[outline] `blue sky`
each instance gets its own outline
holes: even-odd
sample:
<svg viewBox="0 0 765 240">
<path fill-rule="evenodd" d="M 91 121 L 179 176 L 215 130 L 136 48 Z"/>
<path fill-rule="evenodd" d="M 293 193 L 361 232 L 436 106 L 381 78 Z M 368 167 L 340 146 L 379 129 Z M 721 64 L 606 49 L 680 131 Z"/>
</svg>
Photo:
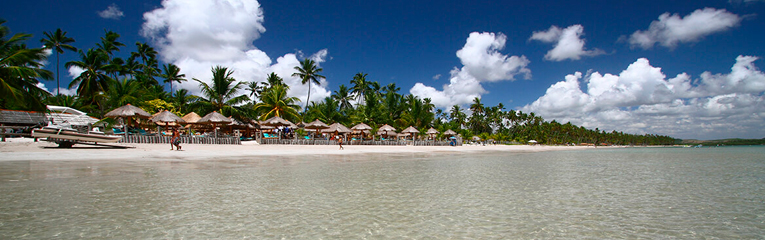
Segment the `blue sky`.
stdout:
<svg viewBox="0 0 765 240">
<path fill-rule="evenodd" d="M 368 73 L 368 79 L 382 84 L 395 83 L 403 92 L 432 98 L 439 108 L 448 108 L 454 104 L 466 106 L 473 97 L 480 97 L 485 105 L 504 104 L 507 108 L 535 112 L 548 120 L 567 121 L 590 128 L 704 139 L 734 137 L 765 138 L 765 105 L 763 101 L 765 77 L 762 72 L 765 36 L 765 0 L 676 1 L 641 2 L 637 1 L 432 1 L 266 1 L 240 0 L 218 1 L 52 1 L 13 1 L 3 4 L 0 14 L 12 31 L 35 34 L 29 45 L 37 45 L 44 31 L 65 30 L 79 48 L 93 48 L 106 29 L 119 33 L 125 46 L 119 55 L 125 56 L 135 49 L 135 41 L 148 42 L 160 51 L 162 61 L 176 63 L 189 76 L 208 80 L 211 65 L 222 65 L 235 69 L 237 79 L 244 81 L 262 81 L 267 73 L 276 72 L 292 86 L 290 94 L 305 100 L 307 88 L 288 76 L 299 59 L 310 57 L 318 61 L 327 78 L 320 87 L 312 87 L 311 100 L 319 100 L 349 81 L 356 72 Z M 70 72 L 62 68 L 62 86 L 71 82 Z M 199 89 L 193 80 L 180 86 L 194 92 Z M 69 52 L 62 55 L 62 63 L 76 58 L 77 54 Z M 55 81 L 45 82 L 46 87 L 54 91 Z M 55 58 L 50 57 L 49 69 L 54 70 Z M 100 14 L 112 7 L 112 15 Z"/>
</svg>

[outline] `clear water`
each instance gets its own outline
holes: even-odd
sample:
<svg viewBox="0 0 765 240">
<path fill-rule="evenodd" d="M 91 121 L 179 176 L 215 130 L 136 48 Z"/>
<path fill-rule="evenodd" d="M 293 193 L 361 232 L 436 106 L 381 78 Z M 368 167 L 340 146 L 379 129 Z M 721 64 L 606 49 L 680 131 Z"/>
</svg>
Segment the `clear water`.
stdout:
<svg viewBox="0 0 765 240">
<path fill-rule="evenodd" d="M 533 238 L 652 238 L 762 239 L 765 232 L 765 147 L 725 147 L 694 149 L 670 148 L 641 148 L 532 153 L 443 154 L 399 154 L 383 155 L 276 157 L 236 160 L 131 162 L 101 161 L 62 162 L 37 161 L 0 162 L 0 239 L 101 238 L 215 238 L 357 239 L 416 238 L 528 239 Z"/>
</svg>

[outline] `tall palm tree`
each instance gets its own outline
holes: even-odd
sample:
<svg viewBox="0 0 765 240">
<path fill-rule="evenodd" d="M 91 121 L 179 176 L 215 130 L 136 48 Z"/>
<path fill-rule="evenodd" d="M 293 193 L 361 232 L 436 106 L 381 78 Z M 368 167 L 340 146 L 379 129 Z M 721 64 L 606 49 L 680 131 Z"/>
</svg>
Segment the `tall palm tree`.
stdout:
<svg viewBox="0 0 765 240">
<path fill-rule="evenodd" d="M 234 106 L 250 100 L 245 94 L 237 95 L 237 92 L 247 83 L 243 82 L 238 82 L 232 77 L 233 71 L 229 70 L 225 67 L 220 66 L 216 66 L 212 68 L 213 77 L 212 77 L 211 85 L 195 78 L 192 79 L 200 83 L 202 98 L 200 98 L 200 103 L 207 106 L 205 108 L 218 111 L 222 113 L 227 112 L 231 114 L 239 111 L 232 106 Z"/>
<path fill-rule="evenodd" d="M 170 63 L 171 64 L 167 64 L 163 65 L 164 74 L 163 72 L 162 76 L 164 79 L 163 83 L 170 83 L 170 93 L 173 93 L 173 82 L 178 82 L 179 84 L 184 81 L 188 81 L 185 78 L 185 74 L 181 74 L 180 72 L 180 68 L 174 64 Z"/>
<path fill-rule="evenodd" d="M 285 85 L 283 81 L 283 79 L 273 72 L 268 75 L 266 80 L 267 84 L 266 83 L 266 88 L 271 87 L 277 85 L 281 85 L 285 86 L 287 90 L 289 90 L 289 86 Z"/>
<path fill-rule="evenodd" d="M 298 72 L 292 74 L 293 78 L 295 76 L 300 77 L 302 85 L 308 83 L 309 88 L 306 103 L 306 107 L 310 102 L 310 96 L 311 84 L 312 82 L 318 85 L 320 85 L 319 79 L 324 79 L 326 78 L 318 73 L 323 72 L 323 68 L 317 68 L 314 61 L 310 59 L 306 58 L 301 62 L 301 66 L 293 67 Z"/>
<path fill-rule="evenodd" d="M 257 98 L 260 98 L 260 96 L 263 90 L 264 86 L 259 84 L 261 83 L 260 82 L 254 81 L 250 82 L 248 82 L 245 90 L 250 93 L 249 96 L 250 97 L 254 100 Z"/>
<path fill-rule="evenodd" d="M 253 110 L 260 115 L 260 119 L 264 120 L 274 116 L 278 116 L 293 121 L 297 121 L 300 117 L 298 111 L 301 107 L 295 103 L 301 101 L 296 97 L 288 97 L 286 88 L 282 85 L 275 85 L 261 94 L 261 101 L 253 106 Z"/>
<path fill-rule="evenodd" d="M 126 45 L 116 40 L 121 36 L 117 33 L 112 31 L 105 31 L 105 36 L 100 38 L 101 39 L 101 43 L 97 43 L 97 48 L 105 52 L 107 55 L 112 56 L 114 51 L 119 51 L 119 47 L 125 46 Z"/>
<path fill-rule="evenodd" d="M 341 111 L 352 109 L 351 99 L 351 95 L 349 91 L 349 88 L 343 84 L 339 85 L 339 90 L 335 91 L 333 95 L 332 96 L 333 99 L 338 101 L 339 103 L 339 107 Z"/>
<path fill-rule="evenodd" d="M 55 32 L 44 32 L 45 38 L 41 39 L 44 49 L 50 49 L 56 52 L 56 80 L 57 84 L 56 95 L 60 95 L 60 89 L 59 68 L 60 64 L 59 55 L 64 53 L 65 50 L 76 52 L 77 48 L 68 44 L 75 42 L 74 39 L 66 36 L 66 32 L 62 31 L 59 27 Z"/>
<path fill-rule="evenodd" d="M 366 79 L 366 78 L 368 74 L 361 72 L 357 73 L 356 73 L 350 83 L 354 85 L 351 88 L 351 93 L 356 95 L 357 102 L 361 103 L 364 102 L 365 95 L 369 94 L 370 88 L 370 84 Z"/>
<path fill-rule="evenodd" d="M 149 59 L 154 58 L 156 58 L 157 52 L 155 49 L 146 43 L 136 42 L 137 50 L 137 52 L 130 53 L 132 54 L 130 55 L 141 59 L 145 65 L 149 65 Z"/>
<path fill-rule="evenodd" d="M 109 90 L 109 84 L 114 80 L 106 73 L 108 69 L 107 64 L 108 56 L 101 51 L 90 49 L 86 53 L 81 50 L 79 52 L 81 60 L 77 61 L 70 61 L 65 64 L 65 68 L 76 67 L 85 70 L 70 83 L 69 88 L 76 86 L 78 85 L 77 92 L 80 97 L 86 99 L 90 105 L 96 103 L 96 98 L 105 92 Z"/>
</svg>

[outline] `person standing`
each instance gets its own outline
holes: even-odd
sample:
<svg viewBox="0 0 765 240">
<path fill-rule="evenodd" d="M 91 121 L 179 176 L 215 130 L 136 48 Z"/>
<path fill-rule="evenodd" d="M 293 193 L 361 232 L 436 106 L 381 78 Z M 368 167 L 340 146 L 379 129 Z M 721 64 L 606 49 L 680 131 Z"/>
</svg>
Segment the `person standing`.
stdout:
<svg viewBox="0 0 765 240">
<path fill-rule="evenodd" d="M 180 141 L 180 134 L 177 128 L 173 128 L 171 142 L 171 150 L 173 150 L 173 147 L 174 145 L 177 150 L 181 150 Z"/>
<path fill-rule="evenodd" d="M 342 145 L 343 144 L 343 140 L 341 136 L 337 136 L 339 146 L 339 150 L 343 150 L 344 149 Z"/>
</svg>

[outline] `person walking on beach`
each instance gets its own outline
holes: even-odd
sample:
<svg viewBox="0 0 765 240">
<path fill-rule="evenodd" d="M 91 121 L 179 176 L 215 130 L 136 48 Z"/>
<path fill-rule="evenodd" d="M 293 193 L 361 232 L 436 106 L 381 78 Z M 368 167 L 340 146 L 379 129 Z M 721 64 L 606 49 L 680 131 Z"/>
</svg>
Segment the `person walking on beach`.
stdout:
<svg viewBox="0 0 765 240">
<path fill-rule="evenodd" d="M 343 140 L 342 137 L 338 136 L 337 136 L 339 146 L 339 150 L 343 150 L 344 149 L 342 145 L 343 144 Z"/>
<path fill-rule="evenodd" d="M 173 146 L 175 146 L 177 150 L 181 150 L 180 141 L 180 134 L 176 128 L 173 128 L 171 142 L 171 150 L 173 150 Z"/>
</svg>

